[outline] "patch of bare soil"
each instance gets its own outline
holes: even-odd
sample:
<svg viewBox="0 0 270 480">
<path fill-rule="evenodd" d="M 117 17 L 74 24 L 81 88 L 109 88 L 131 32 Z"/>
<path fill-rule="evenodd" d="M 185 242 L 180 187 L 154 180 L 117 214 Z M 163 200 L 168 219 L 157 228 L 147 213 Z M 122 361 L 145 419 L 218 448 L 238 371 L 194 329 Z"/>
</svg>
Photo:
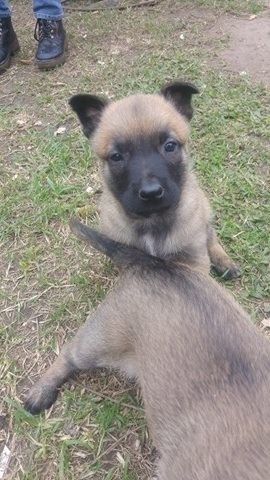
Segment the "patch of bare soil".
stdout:
<svg viewBox="0 0 270 480">
<path fill-rule="evenodd" d="M 181 29 L 185 34 L 191 26 L 193 29 L 193 35 L 185 35 L 185 39 L 186 45 L 191 46 L 195 44 L 205 51 L 211 54 L 211 62 L 215 68 L 224 69 L 242 75 L 247 75 L 256 82 L 260 82 L 266 85 L 270 85 L 270 1 L 265 2 L 266 9 L 260 15 L 247 15 L 241 16 L 212 10 L 204 7 L 179 5 L 179 3 L 172 2 L 169 4 L 167 12 L 170 22 L 181 25 Z"/>
<path fill-rule="evenodd" d="M 219 53 L 220 58 L 225 61 L 230 71 L 244 75 L 247 74 L 256 82 L 261 82 L 266 85 L 270 85 L 270 7 L 262 15 L 256 16 L 252 15 L 248 18 L 241 18 L 228 15 L 220 17 L 214 28 L 210 33 L 215 36 L 229 36 L 229 43 L 227 47 Z"/>
</svg>

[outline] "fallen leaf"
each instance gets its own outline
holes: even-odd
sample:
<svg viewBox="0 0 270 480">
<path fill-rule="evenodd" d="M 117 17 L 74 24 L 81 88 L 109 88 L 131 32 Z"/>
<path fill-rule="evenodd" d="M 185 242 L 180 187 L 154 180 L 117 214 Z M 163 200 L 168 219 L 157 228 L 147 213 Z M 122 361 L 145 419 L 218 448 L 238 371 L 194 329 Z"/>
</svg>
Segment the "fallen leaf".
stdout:
<svg viewBox="0 0 270 480">
<path fill-rule="evenodd" d="M 135 447 L 135 450 L 139 450 L 140 446 L 140 440 L 138 439 L 136 439 L 134 447 Z"/>
<path fill-rule="evenodd" d="M 20 63 L 24 65 L 28 65 L 32 64 L 32 59 L 20 59 Z"/>
<path fill-rule="evenodd" d="M 270 302 L 264 302 L 263 307 L 265 313 L 270 313 Z"/>
<path fill-rule="evenodd" d="M 64 435 L 60 437 L 60 440 L 65 441 L 66 440 L 70 440 L 72 437 L 69 435 Z"/>
<path fill-rule="evenodd" d="M 88 193 L 90 195 L 94 193 L 94 191 L 93 187 L 89 186 L 86 188 L 86 193 Z"/>
<path fill-rule="evenodd" d="M 66 127 L 64 126 L 60 126 L 60 128 L 59 126 L 55 132 L 54 131 L 54 136 L 57 136 L 62 134 L 66 132 Z"/>
<path fill-rule="evenodd" d="M 268 318 L 267 318 L 261 321 L 262 326 L 265 328 L 270 328 L 270 317 Z"/>
<path fill-rule="evenodd" d="M 2 452 L 1 451 L 0 460 L 0 479 L 2 479 L 3 478 L 9 463 L 11 452 L 9 448 L 5 445 Z"/>
<path fill-rule="evenodd" d="M 125 465 L 125 461 L 124 459 L 120 453 L 121 452 L 117 452 L 116 455 L 117 459 L 122 466 L 123 468 Z"/>
<path fill-rule="evenodd" d="M 73 453 L 75 457 L 77 457 L 85 459 L 88 455 L 88 454 L 81 452 L 75 452 Z"/>
<path fill-rule="evenodd" d="M 26 121 L 22 119 L 18 119 L 16 123 L 18 124 L 16 125 L 23 126 L 27 123 Z"/>
</svg>

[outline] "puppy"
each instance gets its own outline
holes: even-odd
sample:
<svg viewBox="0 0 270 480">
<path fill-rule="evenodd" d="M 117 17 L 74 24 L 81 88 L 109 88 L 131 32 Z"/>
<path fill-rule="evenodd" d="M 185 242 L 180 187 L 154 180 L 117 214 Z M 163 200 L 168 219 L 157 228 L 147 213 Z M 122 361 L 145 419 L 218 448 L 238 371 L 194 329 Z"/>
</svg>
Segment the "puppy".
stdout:
<svg viewBox="0 0 270 480">
<path fill-rule="evenodd" d="M 74 220 L 72 230 L 96 248 L 108 255 L 123 271 L 116 286 L 78 332 L 74 339 L 65 346 L 59 357 L 32 389 L 24 405 L 29 412 L 36 413 L 50 407 L 55 400 L 60 386 L 73 372 L 100 367 L 116 368 L 130 377 L 136 377 L 141 387 L 150 433 L 161 456 L 158 466 L 158 480 L 269 480 L 270 464 L 270 375 L 270 343 L 256 329 L 249 318 L 228 292 L 208 275 L 202 272 L 192 257 L 183 256 L 175 262 L 148 255 L 141 250 L 117 243 Z"/>
<path fill-rule="evenodd" d="M 100 208 L 102 231 L 111 238 L 122 243 L 142 249 L 154 256 L 165 257 L 186 253 L 208 271 L 211 262 L 217 272 L 227 278 L 237 277 L 240 269 L 232 262 L 218 242 L 211 224 L 211 212 L 207 198 L 199 186 L 187 155 L 187 144 L 189 129 L 188 123 L 192 117 L 192 95 L 199 92 L 191 83 L 175 82 L 163 88 L 158 95 L 133 95 L 113 103 L 91 95 L 77 95 L 71 98 L 70 105 L 77 114 L 87 137 L 91 137 L 93 149 L 103 162 L 103 192 Z"/>
</svg>

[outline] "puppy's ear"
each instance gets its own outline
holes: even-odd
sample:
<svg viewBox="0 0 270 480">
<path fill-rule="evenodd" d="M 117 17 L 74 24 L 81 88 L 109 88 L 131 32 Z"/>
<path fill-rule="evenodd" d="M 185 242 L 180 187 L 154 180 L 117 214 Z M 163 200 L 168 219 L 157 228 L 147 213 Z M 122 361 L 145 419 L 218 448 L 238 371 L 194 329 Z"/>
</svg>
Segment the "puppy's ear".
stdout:
<svg viewBox="0 0 270 480">
<path fill-rule="evenodd" d="M 83 94 L 79 94 L 70 98 L 69 103 L 71 107 L 77 114 L 83 129 L 83 131 L 87 138 L 89 138 L 97 127 L 104 109 L 107 105 L 108 101 L 93 95 Z"/>
<path fill-rule="evenodd" d="M 192 84 L 187 82 L 177 81 L 178 82 L 173 82 L 166 85 L 161 89 L 161 94 L 168 100 L 173 103 L 173 104 L 178 111 L 190 121 L 193 115 L 193 110 L 191 102 L 192 95 L 200 93 L 196 86 Z"/>
</svg>

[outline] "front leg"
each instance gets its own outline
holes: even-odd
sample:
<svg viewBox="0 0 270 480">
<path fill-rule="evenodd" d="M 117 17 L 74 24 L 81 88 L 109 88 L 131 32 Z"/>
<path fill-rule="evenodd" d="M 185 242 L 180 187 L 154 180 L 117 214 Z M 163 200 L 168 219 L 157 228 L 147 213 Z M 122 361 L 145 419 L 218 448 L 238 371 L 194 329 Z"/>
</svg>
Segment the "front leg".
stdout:
<svg viewBox="0 0 270 480">
<path fill-rule="evenodd" d="M 222 276 L 226 279 L 231 279 L 239 277 L 241 273 L 239 266 L 232 261 L 218 241 L 216 233 L 212 226 L 209 226 L 208 233 L 207 241 L 207 245 L 208 251 L 212 266 L 218 274 Z"/>
<path fill-rule="evenodd" d="M 55 361 L 31 389 L 25 401 L 25 407 L 31 414 L 36 414 L 45 409 L 50 408 L 57 398 L 59 388 L 74 372 L 89 370 L 99 367 L 109 366 L 114 356 L 117 357 L 117 350 L 119 346 L 116 341 L 118 335 L 114 334 L 114 343 L 110 338 L 110 320 L 104 314 L 102 308 L 99 308 L 78 331 L 73 340 L 64 346 L 59 356 Z"/>
<path fill-rule="evenodd" d="M 67 345 L 62 351 L 59 356 L 55 361 L 43 375 L 34 385 L 31 389 L 25 401 L 24 406 L 26 410 L 33 414 L 37 414 L 46 409 L 50 408 L 56 400 L 59 391 L 59 387 L 77 370 L 74 364 L 70 360 L 69 356 L 64 353 L 68 351 L 69 345 Z"/>
</svg>

